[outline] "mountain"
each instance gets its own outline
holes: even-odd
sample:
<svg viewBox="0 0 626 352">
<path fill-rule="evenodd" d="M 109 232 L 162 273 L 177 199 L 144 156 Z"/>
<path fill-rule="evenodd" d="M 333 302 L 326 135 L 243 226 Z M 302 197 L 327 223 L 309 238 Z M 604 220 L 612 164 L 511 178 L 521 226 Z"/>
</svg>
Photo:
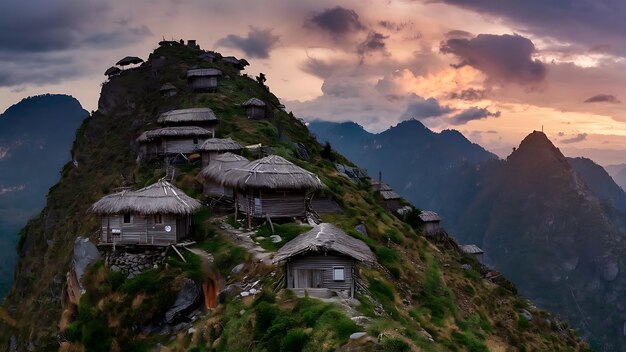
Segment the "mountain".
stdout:
<svg viewBox="0 0 626 352">
<path fill-rule="evenodd" d="M 337 171 L 331 159 L 355 166 L 339 154 L 330 153 L 318 143 L 301 120 L 282 110 L 279 99 L 262 83 L 238 72 L 242 61 L 224 60 L 219 53 L 201 51 L 198 47 L 164 40 L 143 65 L 114 74 L 102 87 L 100 108 L 81 124 L 70 153 L 76 163 L 64 170 L 58 183 L 50 189 L 44 210 L 30 221 L 21 233 L 15 280 L 0 309 L 0 350 L 127 351 L 173 350 L 182 351 L 311 351 L 319 349 L 341 351 L 484 351 L 491 350 L 588 351 L 588 345 L 556 317 L 529 304 L 506 279 L 485 279 L 486 270 L 473 257 L 460 253 L 451 243 L 429 243 L 422 234 L 416 211 L 406 221 L 384 209 L 384 201 L 365 179 L 354 182 Z M 182 160 L 178 167 L 165 167 L 162 160 L 137 164 L 137 136 L 159 127 L 158 116 L 171 108 L 210 107 L 218 118 L 217 138 L 227 137 L 244 144 L 263 144 L 258 151 L 243 150 L 243 157 L 258 158 L 263 154 L 277 154 L 318 176 L 325 186 L 320 194 L 342 208 L 340 212 L 320 214 L 321 220 L 364 242 L 375 255 L 376 263 L 356 265 L 354 275 L 358 274 L 357 299 L 352 300 L 341 293 L 330 302 L 298 296 L 284 286 L 284 265 L 269 262 L 274 251 L 307 228 L 288 219 L 256 220 L 251 231 L 242 229 L 232 205 L 215 206 L 215 200 L 203 198 L 197 176 L 202 166 Z M 95 201 L 120 189 L 140 189 L 167 176 L 186 195 L 200 199 L 206 205 L 194 215 L 190 238 L 195 242 L 184 247 L 148 248 L 94 246 L 103 221 L 88 210 Z M 188 85 L 186 71 L 194 67 L 220 69 L 217 92 L 194 92 Z M 265 102 L 273 116 L 265 120 L 249 119 L 240 104 L 253 96 Z M 323 243 L 323 248 L 345 248 L 339 253 L 370 251 L 342 239 L 335 244 Z M 162 96 L 158 91 L 167 81 L 178 88 L 176 96 Z M 103 257 L 87 267 L 79 267 L 89 252 L 97 252 Z M 324 272 L 323 281 L 343 281 L 332 273 Z M 361 331 L 372 338 L 356 339 L 354 334 Z M 128 276 L 118 265 L 134 268 Z M 156 258 L 154 263 L 145 264 L 146 258 Z"/>
<path fill-rule="evenodd" d="M 626 190 L 626 164 L 619 164 L 615 165 L 610 165 L 606 166 L 606 170 L 619 186 L 624 190 Z"/>
<path fill-rule="evenodd" d="M 31 217 L 35 216 L 44 206 L 48 189 L 58 181 L 62 167 L 70 160 L 69 150 L 73 142 L 76 129 L 88 114 L 75 98 L 64 95 L 42 95 L 27 98 L 8 108 L 0 117 L 0 255 L 3 259 L 0 263 L 0 297 L 4 296 L 10 286 L 17 257 L 16 249 L 19 229 L 23 227 Z"/>
<path fill-rule="evenodd" d="M 607 202 L 615 208 L 623 212 L 626 212 L 626 192 L 619 186 L 605 169 L 588 158 L 577 157 L 579 158 L 566 158 L 570 164 L 582 177 L 586 185 L 590 187 L 593 194 L 599 198 L 603 202 Z"/>
<path fill-rule="evenodd" d="M 309 124 L 309 129 L 321 143 L 328 141 L 334 149 L 343 154 L 362 168 L 367 169 L 371 177 L 376 178 L 381 171 L 382 178 L 407 199 L 421 208 L 439 211 L 450 217 L 456 216 L 461 210 L 467 194 L 456 191 L 466 186 L 459 184 L 459 173 L 472 172 L 473 166 L 486 161 L 496 162 L 499 158 L 478 145 L 471 142 L 456 130 L 445 130 L 437 134 L 425 127 L 421 122 L 412 119 L 400 123 L 381 133 L 373 134 L 366 131 L 360 126 L 352 122 L 338 123 L 316 121 Z"/>
</svg>

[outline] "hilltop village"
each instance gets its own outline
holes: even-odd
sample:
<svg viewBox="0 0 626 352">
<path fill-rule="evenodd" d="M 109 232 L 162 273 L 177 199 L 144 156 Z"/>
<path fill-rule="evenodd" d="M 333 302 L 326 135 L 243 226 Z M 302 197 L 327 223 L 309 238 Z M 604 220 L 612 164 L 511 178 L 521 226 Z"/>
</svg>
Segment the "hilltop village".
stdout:
<svg viewBox="0 0 626 352">
<path fill-rule="evenodd" d="M 252 78 L 243 73 L 248 61 L 202 49 L 193 41 L 162 41 L 148 59 L 127 56 L 106 71 L 98 111 L 79 129 L 71 163 L 64 168 L 62 182 L 51 190 L 45 213 L 26 228 L 20 247 L 25 259 L 42 251 L 53 266 L 37 268 L 34 261 L 24 260 L 18 270 L 36 272 L 41 283 L 18 278 L 5 306 L 7 319 L 0 319 L 10 352 L 29 346 L 57 347 L 64 351 L 115 351 L 138 350 L 188 351 L 290 351 L 335 350 L 394 351 L 585 350 L 586 346 L 565 324 L 516 295 L 515 287 L 498 273 L 481 264 L 483 251 L 475 245 L 458 245 L 442 228 L 440 215 L 405 202 L 380 176 L 373 179 L 327 145 L 323 146 L 308 131 L 305 123 L 288 112 L 265 84 L 264 74 Z M 25 308 L 18 314 L 17 302 L 29 292 L 38 292 L 36 299 L 49 305 Z M 27 236 L 41 229 L 46 238 Z"/>
</svg>

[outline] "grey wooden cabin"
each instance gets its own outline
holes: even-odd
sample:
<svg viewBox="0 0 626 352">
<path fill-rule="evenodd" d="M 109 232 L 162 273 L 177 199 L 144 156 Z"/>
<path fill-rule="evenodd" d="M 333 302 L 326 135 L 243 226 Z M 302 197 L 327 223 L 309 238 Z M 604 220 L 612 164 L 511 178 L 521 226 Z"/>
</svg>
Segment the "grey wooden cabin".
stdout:
<svg viewBox="0 0 626 352">
<path fill-rule="evenodd" d="M 370 265 L 375 264 L 375 257 L 367 245 L 363 242 L 346 234 L 340 229 L 332 224 L 322 223 L 307 232 L 300 235 L 286 244 L 278 251 L 273 259 L 274 263 L 284 263 L 285 277 L 285 287 L 294 291 L 300 295 L 307 294 L 314 297 L 328 298 L 333 295 L 354 298 L 356 283 L 359 279 L 357 263 L 361 262 Z"/>
<path fill-rule="evenodd" d="M 199 127 L 191 126 L 181 126 L 179 127 L 168 127 L 144 132 L 137 140 L 139 147 L 139 160 L 147 160 L 162 156 L 169 156 L 179 154 L 188 154 L 195 153 L 201 144 L 214 134 L 210 131 Z"/>
<path fill-rule="evenodd" d="M 219 119 L 211 109 L 206 107 L 194 108 L 170 110 L 161 114 L 157 120 L 157 122 L 167 127 L 188 126 L 200 127 L 211 132 L 211 136 L 214 137 L 216 128 L 219 122 Z"/>
<path fill-rule="evenodd" d="M 422 211 L 419 216 L 424 224 L 423 230 L 425 235 L 431 237 L 437 237 L 441 235 L 443 231 L 441 227 L 441 218 L 436 212 L 432 211 Z"/>
<path fill-rule="evenodd" d="M 213 160 L 217 158 L 221 155 L 228 152 L 232 153 L 239 154 L 243 148 L 243 145 L 229 138 L 219 139 L 221 138 L 209 138 L 198 148 L 198 152 L 202 155 L 202 165 L 206 167 L 210 165 Z"/>
<path fill-rule="evenodd" d="M 467 245 L 459 245 L 459 249 L 462 253 L 467 254 L 473 256 L 477 259 L 478 262 L 483 263 L 483 258 L 484 252 L 481 248 L 474 244 L 469 244 Z"/>
<path fill-rule="evenodd" d="M 200 207 L 200 203 L 166 181 L 161 180 L 156 183 L 136 191 L 123 191 L 103 197 L 90 208 L 90 212 L 100 215 L 102 219 L 99 239 L 101 244 L 127 245 L 165 246 L 180 242 L 186 238 L 189 234 L 192 213 Z"/>
<path fill-rule="evenodd" d="M 394 191 L 388 184 L 384 183 L 376 182 L 372 182 L 372 186 L 375 190 L 379 191 L 384 201 L 385 208 L 390 211 L 396 211 L 402 207 L 401 200 L 401 196 Z"/>
<path fill-rule="evenodd" d="M 207 68 L 205 69 L 194 69 L 188 70 L 187 75 L 188 83 L 193 90 L 196 91 L 214 92 L 217 91 L 218 85 L 218 77 L 222 75 L 222 73 L 219 69 Z"/>
<path fill-rule="evenodd" d="M 265 102 L 257 98 L 252 98 L 241 104 L 245 109 L 247 117 L 251 119 L 263 119 L 267 118 L 267 108 Z"/>
<path fill-rule="evenodd" d="M 177 95 L 177 88 L 172 84 L 168 82 L 161 86 L 161 89 L 160 87 L 159 91 L 163 97 L 171 97 Z"/>
<path fill-rule="evenodd" d="M 240 168 L 249 163 L 248 159 L 238 155 L 229 152 L 225 152 L 211 161 L 211 164 L 202 169 L 198 175 L 198 179 L 203 185 L 203 191 L 204 195 L 214 198 L 230 200 L 234 199 L 235 190 L 231 187 L 225 186 L 215 180 L 219 177 L 219 175 L 234 168 Z"/>
</svg>

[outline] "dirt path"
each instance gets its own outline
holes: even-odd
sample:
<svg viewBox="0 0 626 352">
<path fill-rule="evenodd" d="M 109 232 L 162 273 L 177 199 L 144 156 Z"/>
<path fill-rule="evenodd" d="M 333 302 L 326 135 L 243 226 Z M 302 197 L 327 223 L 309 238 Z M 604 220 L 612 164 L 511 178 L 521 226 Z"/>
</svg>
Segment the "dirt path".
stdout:
<svg viewBox="0 0 626 352">
<path fill-rule="evenodd" d="M 266 265 L 272 265 L 272 261 L 273 253 L 269 252 L 261 247 L 260 245 L 253 240 L 252 236 L 255 231 L 246 232 L 236 229 L 229 224 L 225 222 L 226 217 L 212 219 L 217 226 L 217 232 L 232 239 L 235 244 L 245 249 L 252 254 L 255 259 Z"/>
</svg>

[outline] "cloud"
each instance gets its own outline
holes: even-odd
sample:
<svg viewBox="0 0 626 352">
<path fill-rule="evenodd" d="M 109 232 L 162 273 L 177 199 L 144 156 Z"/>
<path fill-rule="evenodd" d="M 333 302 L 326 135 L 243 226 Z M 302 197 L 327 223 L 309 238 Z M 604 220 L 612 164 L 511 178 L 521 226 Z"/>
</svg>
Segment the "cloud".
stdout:
<svg viewBox="0 0 626 352">
<path fill-rule="evenodd" d="M 451 99 L 469 101 L 476 101 L 484 99 L 486 95 L 486 90 L 472 88 L 468 88 L 459 92 L 454 92 L 450 93 L 449 98 Z"/>
<path fill-rule="evenodd" d="M 242 50 L 249 58 L 268 58 L 271 50 L 278 45 L 280 38 L 278 35 L 273 34 L 271 28 L 263 29 L 259 29 L 251 26 L 246 38 L 235 34 L 230 34 L 225 37 L 218 40 L 215 45 L 220 46 L 238 49 Z"/>
<path fill-rule="evenodd" d="M 447 121 L 453 125 L 462 125 L 474 120 L 478 120 L 483 119 L 489 117 L 498 117 L 501 115 L 500 110 L 494 113 L 489 111 L 485 108 L 472 107 L 466 110 L 465 110 L 460 113 L 453 116 Z"/>
<path fill-rule="evenodd" d="M 340 37 L 356 31 L 365 30 L 365 26 L 360 22 L 358 14 L 353 10 L 338 6 L 337 7 L 331 8 L 315 14 L 304 24 L 308 27 L 318 28 L 330 34 L 335 37 Z"/>
<path fill-rule="evenodd" d="M 621 102 L 616 96 L 608 94 L 597 94 L 585 100 L 584 103 L 601 103 L 601 102 L 617 104 L 621 103 Z"/>
<path fill-rule="evenodd" d="M 475 36 L 471 33 L 463 30 L 452 30 L 450 31 L 449 31 L 444 34 L 446 38 L 451 39 L 457 38 L 455 39 L 464 38 L 469 39 Z"/>
<path fill-rule="evenodd" d="M 518 35 L 503 35 L 481 34 L 471 39 L 449 39 L 441 44 L 440 51 L 443 53 L 456 55 L 461 61 L 453 66 L 457 68 L 465 66 L 471 66 L 487 75 L 488 81 L 502 84 L 513 83 L 521 85 L 532 85 L 543 81 L 546 75 L 545 65 L 532 57 L 536 50 L 534 44 L 528 39 Z"/>
<path fill-rule="evenodd" d="M 580 142 L 586 140 L 587 136 L 587 133 L 580 133 L 575 136 L 570 138 L 569 138 L 561 140 L 560 143 L 567 144 L 571 144 Z"/>
<path fill-rule="evenodd" d="M 442 106 L 437 99 L 433 98 L 424 99 L 424 97 L 414 96 L 413 100 L 409 102 L 409 103 L 405 111 L 400 118 L 403 120 L 412 119 L 421 120 L 438 117 L 449 113 L 454 110 L 448 106 Z"/>
<path fill-rule="evenodd" d="M 389 55 L 386 49 L 385 40 L 390 37 L 374 31 L 368 33 L 366 40 L 361 43 L 358 47 L 357 51 L 361 59 L 361 63 L 366 55 L 376 52 L 381 52 L 386 55 Z"/>
</svg>

